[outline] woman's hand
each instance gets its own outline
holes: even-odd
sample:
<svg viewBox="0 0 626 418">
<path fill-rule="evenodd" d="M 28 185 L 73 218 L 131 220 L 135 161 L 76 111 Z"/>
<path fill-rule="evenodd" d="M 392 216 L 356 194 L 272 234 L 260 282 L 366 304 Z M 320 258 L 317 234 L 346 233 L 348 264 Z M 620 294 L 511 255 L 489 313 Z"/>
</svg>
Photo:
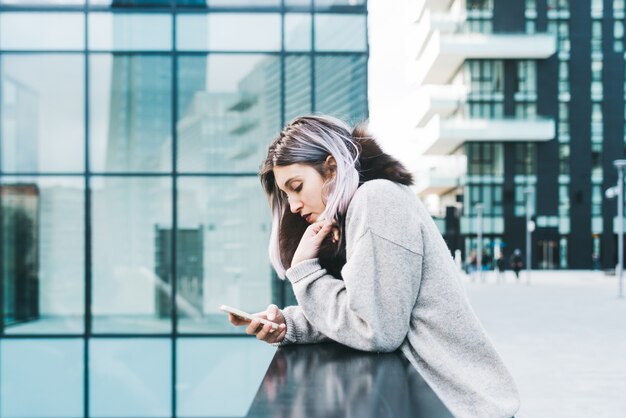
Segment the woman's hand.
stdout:
<svg viewBox="0 0 626 418">
<path fill-rule="evenodd" d="M 237 317 L 232 314 L 229 314 L 229 320 L 232 325 L 238 326 L 247 325 L 246 332 L 249 335 L 256 335 L 257 339 L 264 341 L 270 344 L 283 342 L 287 329 L 284 316 L 279 308 L 275 305 L 271 303 L 265 311 L 253 314 L 253 315 L 270 321 L 280 325 L 277 330 L 272 330 L 271 325 L 263 325 L 257 319 L 250 322 Z"/>
<path fill-rule="evenodd" d="M 316 258 L 318 254 L 320 246 L 325 237 L 332 229 L 332 223 L 328 221 L 322 220 L 312 224 L 306 229 L 294 254 L 291 264 L 292 267 L 304 260 Z"/>
</svg>

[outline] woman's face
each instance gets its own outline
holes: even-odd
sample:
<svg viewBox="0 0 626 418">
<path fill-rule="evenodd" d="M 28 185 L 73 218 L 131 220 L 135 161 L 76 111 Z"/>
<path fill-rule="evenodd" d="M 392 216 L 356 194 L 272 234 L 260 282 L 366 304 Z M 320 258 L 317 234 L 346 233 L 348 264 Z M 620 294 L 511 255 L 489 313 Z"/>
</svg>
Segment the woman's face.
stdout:
<svg viewBox="0 0 626 418">
<path fill-rule="evenodd" d="M 277 166 L 273 168 L 274 175 L 278 186 L 281 191 L 287 198 L 292 213 L 298 213 L 309 223 L 317 222 L 325 207 L 322 196 L 322 190 L 325 180 L 316 169 L 309 165 L 305 164 L 296 163 L 288 166 Z"/>
</svg>

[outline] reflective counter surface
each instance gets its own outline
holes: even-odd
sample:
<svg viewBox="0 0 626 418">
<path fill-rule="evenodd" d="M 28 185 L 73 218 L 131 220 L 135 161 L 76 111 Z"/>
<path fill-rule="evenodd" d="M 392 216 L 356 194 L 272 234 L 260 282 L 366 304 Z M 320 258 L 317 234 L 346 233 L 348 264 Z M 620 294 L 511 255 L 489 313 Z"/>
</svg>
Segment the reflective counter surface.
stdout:
<svg viewBox="0 0 626 418">
<path fill-rule="evenodd" d="M 267 417 L 351 417 L 360 418 L 403 417 L 448 418 L 452 415 L 401 352 L 385 353 L 370 353 L 357 351 L 335 343 L 287 346 L 278 348 L 246 417 L 254 418 Z"/>
</svg>

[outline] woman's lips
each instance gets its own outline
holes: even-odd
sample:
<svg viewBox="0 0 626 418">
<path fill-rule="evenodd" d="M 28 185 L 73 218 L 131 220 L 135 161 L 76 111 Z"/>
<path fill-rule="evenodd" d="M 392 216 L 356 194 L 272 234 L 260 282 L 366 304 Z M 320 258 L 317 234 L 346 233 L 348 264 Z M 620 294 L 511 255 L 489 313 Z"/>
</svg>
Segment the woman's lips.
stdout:
<svg viewBox="0 0 626 418">
<path fill-rule="evenodd" d="M 306 215 L 304 219 L 305 219 L 305 221 L 310 223 L 310 220 L 312 216 L 313 215 L 309 214 L 307 215 Z"/>
</svg>

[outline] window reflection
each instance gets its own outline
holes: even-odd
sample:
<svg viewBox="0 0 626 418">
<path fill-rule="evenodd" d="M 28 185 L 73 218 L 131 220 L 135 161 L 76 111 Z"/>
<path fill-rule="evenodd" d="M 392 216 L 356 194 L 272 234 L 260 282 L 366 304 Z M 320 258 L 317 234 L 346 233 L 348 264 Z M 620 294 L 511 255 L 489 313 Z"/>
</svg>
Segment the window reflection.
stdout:
<svg viewBox="0 0 626 418">
<path fill-rule="evenodd" d="M 0 49 L 15 50 L 82 50 L 84 46 L 84 13 L 41 13 L 7 12 L 0 14 Z"/>
<path fill-rule="evenodd" d="M 2 272 L 4 291 L 4 323 L 8 334 L 23 334 L 82 333 L 84 329 L 83 321 L 84 307 L 84 191 L 82 178 L 60 178 L 4 177 L 1 184 L 2 240 Z"/>
<path fill-rule="evenodd" d="M 177 14 L 177 36 L 176 45 L 178 50 L 197 51 L 213 50 L 220 51 L 279 51 L 281 47 L 281 19 L 279 14 L 217 13 L 212 14 Z"/>
<path fill-rule="evenodd" d="M 84 167 L 84 61 L 82 55 L 63 54 L 21 55 L 5 54 L 1 62 L 2 86 L 0 90 L 2 97 L 2 167 L 5 172 L 80 172 Z M 42 73 L 41 68 L 47 68 Z"/>
<path fill-rule="evenodd" d="M 312 21 L 311 14 L 301 14 L 294 13 L 290 14 L 286 14 L 284 24 L 284 34 L 285 50 L 292 51 L 304 51 L 311 50 L 312 45 L 311 38 L 311 25 Z"/>
<path fill-rule="evenodd" d="M 89 47 L 93 50 L 140 50 L 159 51 L 172 50 L 172 16 L 168 14 L 153 14 L 89 13 Z"/>
<path fill-rule="evenodd" d="M 171 417 L 171 341 L 167 339 L 139 339 L 95 339 L 90 342 L 89 368 L 90 416 L 95 418 L 102 417 Z"/>
<path fill-rule="evenodd" d="M 311 59 L 309 55 L 294 55 L 285 57 L 285 121 L 287 122 L 299 115 L 303 114 L 310 113 L 312 109 L 311 102 Z"/>
<path fill-rule="evenodd" d="M 360 55 L 352 56 L 316 56 L 315 61 L 315 111 L 336 116 L 351 121 L 359 121 L 367 117 L 367 90 L 366 86 L 367 68 L 367 62 L 365 57 Z"/>
<path fill-rule="evenodd" d="M 315 14 L 315 49 L 319 51 L 365 51 L 367 47 L 366 32 L 367 21 L 365 15 L 319 14 Z"/>
<path fill-rule="evenodd" d="M 91 191 L 93 212 L 92 217 L 93 231 L 92 236 L 93 268 L 92 295 L 93 332 L 146 333 L 171 332 L 170 312 L 159 312 L 158 295 L 170 293 L 168 279 L 157 266 L 163 262 L 159 257 L 167 256 L 168 249 L 160 248 L 159 230 L 171 228 L 172 204 L 171 178 L 115 177 L 93 178 Z"/>
<path fill-rule="evenodd" d="M 179 109 L 177 126 L 179 170 L 190 172 L 257 172 L 270 141 L 280 128 L 280 66 L 278 57 L 264 55 L 213 55 L 205 56 L 190 56 L 178 58 L 178 99 Z"/>
<path fill-rule="evenodd" d="M 152 55 L 95 55 L 90 58 L 90 160 L 92 172 L 165 172 L 171 170 L 171 84 L 171 58 L 166 56 Z"/>
<path fill-rule="evenodd" d="M 235 177 L 231 178 L 180 178 L 178 186 L 177 285 L 178 293 L 177 302 L 180 332 L 209 332 L 220 333 L 243 332 L 228 323 L 225 316 L 217 307 L 222 304 L 239 307 L 250 312 L 263 311 L 271 301 L 271 270 L 267 255 L 267 246 L 270 230 L 269 210 L 257 177 Z"/>
</svg>

